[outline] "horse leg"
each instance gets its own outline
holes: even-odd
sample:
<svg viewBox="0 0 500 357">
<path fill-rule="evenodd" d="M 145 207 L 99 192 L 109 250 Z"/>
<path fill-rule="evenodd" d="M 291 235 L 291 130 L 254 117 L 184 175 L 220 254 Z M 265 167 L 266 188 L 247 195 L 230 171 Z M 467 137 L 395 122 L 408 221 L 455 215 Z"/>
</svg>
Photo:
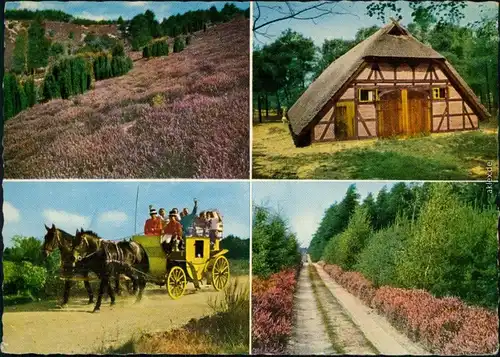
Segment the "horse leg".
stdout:
<svg viewBox="0 0 500 357">
<path fill-rule="evenodd" d="M 140 276 L 138 279 L 139 291 L 136 302 L 137 302 L 141 301 L 142 297 L 143 291 L 146 285 L 146 281 L 144 277 Z"/>
<path fill-rule="evenodd" d="M 115 305 L 115 294 L 113 290 L 111 285 L 111 281 L 109 279 L 108 281 L 108 295 L 110 296 L 111 302 L 111 306 L 114 305 Z"/>
<path fill-rule="evenodd" d="M 115 281 L 115 289 L 116 295 L 121 295 L 120 280 L 120 274 L 116 274 Z"/>
<path fill-rule="evenodd" d="M 62 306 L 63 307 L 67 305 L 69 298 L 70 291 L 71 285 L 71 281 L 69 280 L 65 280 L 64 290 Z"/>
<path fill-rule="evenodd" d="M 104 294 L 106 293 L 107 287 L 109 283 L 109 279 L 108 276 L 104 275 L 106 276 L 101 276 L 100 282 L 99 293 L 97 301 L 95 306 L 93 312 L 98 312 L 100 309 L 101 304 L 103 295 Z"/>
<path fill-rule="evenodd" d="M 88 280 L 89 273 L 87 272 L 89 271 L 85 271 L 83 274 L 84 278 L 85 278 L 84 283 L 86 290 L 88 294 L 89 299 L 88 304 L 92 304 L 94 300 L 93 292 L 90 284 Z"/>
</svg>

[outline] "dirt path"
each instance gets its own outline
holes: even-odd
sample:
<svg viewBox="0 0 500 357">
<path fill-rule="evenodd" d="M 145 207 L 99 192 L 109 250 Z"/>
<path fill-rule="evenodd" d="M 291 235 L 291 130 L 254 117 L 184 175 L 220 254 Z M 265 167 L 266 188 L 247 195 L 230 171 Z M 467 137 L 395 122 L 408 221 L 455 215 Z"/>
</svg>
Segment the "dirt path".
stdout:
<svg viewBox="0 0 500 357">
<path fill-rule="evenodd" d="M 294 302 L 295 322 L 294 331 L 288 346 L 288 351 L 291 355 L 310 354 L 333 354 L 335 352 L 329 339 L 320 314 L 313 291 L 312 281 L 310 280 L 306 262 L 300 273 L 298 281 L 297 291 Z"/>
<path fill-rule="evenodd" d="M 309 263 L 305 263 L 299 275 L 298 286 L 294 302 L 295 314 L 294 330 L 288 348 L 289 354 L 354 354 L 363 355 L 378 353 L 372 345 L 344 311 L 337 301 L 327 288 L 317 273 L 313 265 Z"/>
<path fill-rule="evenodd" d="M 3 316 L 3 329 L 4 333 L 2 351 L 12 353 L 38 353 L 42 354 L 53 353 L 78 353 L 83 354 L 100 352 L 107 348 L 120 346 L 135 336 L 147 332 L 165 331 L 183 326 L 192 318 L 198 318 L 212 313 L 207 301 L 218 296 L 222 296 L 223 292 L 217 292 L 210 287 L 203 287 L 201 291 L 195 293 L 192 284 L 188 284 L 185 295 L 179 300 L 172 300 L 168 295 L 165 288 L 153 287 L 147 289 L 140 304 L 134 304 L 134 297 L 117 297 L 117 304 L 113 307 L 109 307 L 109 301 L 104 302 L 99 313 L 92 314 L 93 305 L 86 305 L 86 299 L 71 299 L 68 307 L 62 310 L 57 308 L 55 302 L 44 302 L 5 308 Z M 239 283 L 248 283 L 248 276 L 237 277 Z"/>
</svg>

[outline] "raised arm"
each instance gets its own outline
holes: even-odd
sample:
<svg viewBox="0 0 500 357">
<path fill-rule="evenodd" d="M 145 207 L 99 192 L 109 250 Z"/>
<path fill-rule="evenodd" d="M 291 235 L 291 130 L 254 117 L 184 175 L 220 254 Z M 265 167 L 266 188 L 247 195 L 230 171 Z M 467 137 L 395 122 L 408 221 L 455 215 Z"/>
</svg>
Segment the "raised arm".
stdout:
<svg viewBox="0 0 500 357">
<path fill-rule="evenodd" d="M 198 206 L 197 205 L 198 203 L 196 199 L 194 201 L 194 207 L 192 211 L 192 215 L 195 216 L 196 216 L 197 212 L 197 211 Z"/>
</svg>

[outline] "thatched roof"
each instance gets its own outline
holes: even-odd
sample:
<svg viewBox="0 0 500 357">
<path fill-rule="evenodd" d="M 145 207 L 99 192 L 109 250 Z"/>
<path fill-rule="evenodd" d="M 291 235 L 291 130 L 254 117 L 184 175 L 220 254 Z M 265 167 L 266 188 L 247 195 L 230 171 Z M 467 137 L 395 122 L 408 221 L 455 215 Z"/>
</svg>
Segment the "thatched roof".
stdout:
<svg viewBox="0 0 500 357">
<path fill-rule="evenodd" d="M 487 111 L 479 102 L 472 91 L 458 74 L 445 59 L 442 55 L 417 40 L 404 28 L 394 21 L 384 27 L 340 57 L 327 67 L 324 71 L 308 88 L 290 109 L 287 113 L 292 133 L 297 136 L 302 135 L 306 129 L 320 111 L 328 102 L 339 91 L 355 72 L 359 70 L 368 57 L 427 59 L 443 61 L 446 72 L 451 72 L 460 86 L 464 89 L 476 110 L 482 115 L 487 116 Z"/>
</svg>

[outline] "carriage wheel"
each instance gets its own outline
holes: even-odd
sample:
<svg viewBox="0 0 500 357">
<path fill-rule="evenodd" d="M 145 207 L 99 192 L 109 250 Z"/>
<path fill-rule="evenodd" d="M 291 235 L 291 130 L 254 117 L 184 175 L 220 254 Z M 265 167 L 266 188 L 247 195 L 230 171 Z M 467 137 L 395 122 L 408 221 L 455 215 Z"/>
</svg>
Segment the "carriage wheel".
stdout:
<svg viewBox="0 0 500 357">
<path fill-rule="evenodd" d="M 174 266 L 170 271 L 167 278 L 167 287 L 168 293 L 173 300 L 177 299 L 181 297 L 184 293 L 187 284 L 186 275 L 183 269 L 178 266 Z"/>
<path fill-rule="evenodd" d="M 229 273 L 229 262 L 225 256 L 219 256 L 215 261 L 213 265 L 212 272 L 212 284 L 217 291 L 222 290 L 226 286 L 229 281 L 230 274 Z"/>
</svg>

